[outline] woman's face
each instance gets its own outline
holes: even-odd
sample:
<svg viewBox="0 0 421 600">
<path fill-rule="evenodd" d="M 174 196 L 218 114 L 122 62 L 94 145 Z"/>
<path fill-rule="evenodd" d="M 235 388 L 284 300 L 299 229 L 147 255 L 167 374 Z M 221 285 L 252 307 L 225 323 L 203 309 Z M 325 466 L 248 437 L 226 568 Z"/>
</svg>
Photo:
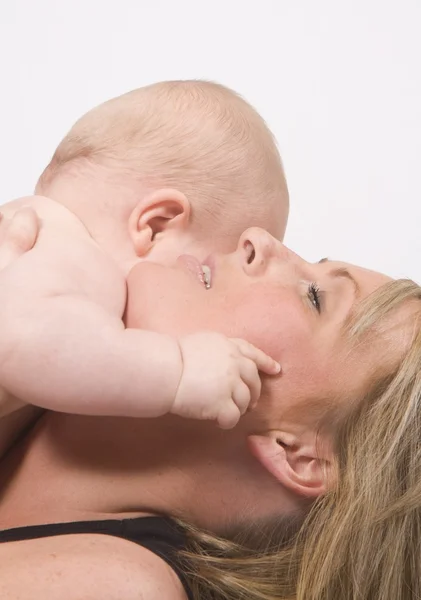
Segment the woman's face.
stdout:
<svg viewBox="0 0 421 600">
<path fill-rule="evenodd" d="M 212 255 L 204 262 L 211 268 L 211 288 L 206 289 L 200 275 L 199 264 L 191 257 L 180 257 L 175 267 L 170 268 L 147 262 L 135 266 L 128 278 L 128 299 L 126 322 L 127 327 L 148 329 L 176 336 L 207 330 L 216 331 L 231 337 L 241 337 L 256 345 L 281 363 L 283 373 L 278 377 L 266 379 L 265 398 L 276 402 L 277 408 L 295 406 L 300 400 L 331 398 L 358 389 L 363 376 L 353 362 L 352 370 L 346 366 L 346 342 L 342 335 L 343 325 L 354 305 L 391 279 L 383 275 L 343 263 L 324 260 L 316 264 L 307 263 L 262 229 L 250 228 L 242 234 L 236 251 L 226 255 Z M 365 362 L 361 359 L 361 370 Z"/>
</svg>

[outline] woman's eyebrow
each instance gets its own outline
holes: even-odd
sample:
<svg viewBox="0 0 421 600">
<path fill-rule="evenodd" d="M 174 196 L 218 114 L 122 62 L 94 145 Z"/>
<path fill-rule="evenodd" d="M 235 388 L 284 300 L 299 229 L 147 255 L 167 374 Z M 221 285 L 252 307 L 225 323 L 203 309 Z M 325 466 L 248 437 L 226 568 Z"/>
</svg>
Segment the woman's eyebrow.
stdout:
<svg viewBox="0 0 421 600">
<path fill-rule="evenodd" d="M 337 268 L 327 274 L 332 277 L 344 277 L 350 280 L 354 286 L 354 290 L 356 298 L 360 297 L 361 293 L 360 287 L 355 279 L 351 274 L 346 268 Z M 322 264 L 327 262 L 331 262 L 329 258 L 325 257 L 318 261 L 318 264 Z"/>
</svg>

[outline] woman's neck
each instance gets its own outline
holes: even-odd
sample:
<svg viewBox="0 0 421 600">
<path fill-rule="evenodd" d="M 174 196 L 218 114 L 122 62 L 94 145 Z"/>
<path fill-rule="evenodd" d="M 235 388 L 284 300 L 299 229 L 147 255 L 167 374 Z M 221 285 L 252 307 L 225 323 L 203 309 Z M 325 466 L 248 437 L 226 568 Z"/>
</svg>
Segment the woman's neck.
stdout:
<svg viewBox="0 0 421 600">
<path fill-rule="evenodd" d="M 50 522 L 112 518 L 126 518 L 151 514 L 166 514 L 185 519 L 203 528 L 220 531 L 240 520 L 269 514 L 284 503 L 286 510 L 293 507 L 292 501 L 249 454 L 246 447 L 244 432 L 225 432 L 218 430 L 214 424 L 192 422 L 169 416 L 154 420 L 143 420 L 108 418 L 91 418 L 49 413 L 42 418 L 23 444 L 12 451 L 0 471 L 0 485 L 5 488 L 0 504 L 0 528 Z"/>
</svg>

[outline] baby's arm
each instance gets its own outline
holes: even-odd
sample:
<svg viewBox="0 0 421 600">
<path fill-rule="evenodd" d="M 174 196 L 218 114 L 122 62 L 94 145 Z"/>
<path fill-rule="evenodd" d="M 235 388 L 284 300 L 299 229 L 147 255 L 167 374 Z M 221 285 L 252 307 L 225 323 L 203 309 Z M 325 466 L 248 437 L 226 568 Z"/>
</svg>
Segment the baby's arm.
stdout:
<svg viewBox="0 0 421 600">
<path fill-rule="evenodd" d="M 33 300 L 27 311 L 20 310 L 13 314 L 13 310 L 4 311 L 0 318 L 0 380 L 9 393 L 31 404 L 56 411 L 90 415 L 110 415 L 141 417 L 159 416 L 169 411 L 175 396 L 182 369 L 181 355 L 176 340 L 166 336 L 146 331 L 125 329 L 122 320 L 86 297 L 62 295 L 48 298 L 44 297 Z"/>
<path fill-rule="evenodd" d="M 137 417 L 156 417 L 171 412 L 187 417 L 217 420 L 222 427 L 232 427 L 252 402 L 256 402 L 260 394 L 259 368 L 270 374 L 275 374 L 278 370 L 273 360 L 246 342 L 228 339 L 218 334 L 206 333 L 179 339 L 148 331 L 125 329 L 121 319 L 110 315 L 104 308 L 84 297 L 61 296 L 41 299 L 32 303 L 31 311 L 0 325 L 4 335 L 0 345 L 0 379 L 8 391 L 29 403 L 51 410 L 80 414 Z"/>
</svg>

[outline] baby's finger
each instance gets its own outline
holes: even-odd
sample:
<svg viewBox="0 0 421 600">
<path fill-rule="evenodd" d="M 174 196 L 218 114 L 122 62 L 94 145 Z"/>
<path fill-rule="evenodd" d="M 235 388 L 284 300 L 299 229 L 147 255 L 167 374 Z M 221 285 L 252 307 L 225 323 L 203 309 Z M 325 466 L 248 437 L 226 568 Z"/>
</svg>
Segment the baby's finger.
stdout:
<svg viewBox="0 0 421 600">
<path fill-rule="evenodd" d="M 241 416 L 239 409 L 234 402 L 230 402 L 225 405 L 223 409 L 219 414 L 217 420 L 220 428 L 225 429 L 232 429 L 238 422 Z"/>
<path fill-rule="evenodd" d="M 235 403 L 239 410 L 241 415 L 244 415 L 247 411 L 248 408 L 251 401 L 251 392 L 247 384 L 240 380 L 239 380 L 234 389 L 232 397 Z"/>
<path fill-rule="evenodd" d="M 240 376 L 242 380 L 247 387 L 250 393 L 250 409 L 255 407 L 260 396 L 261 392 L 261 381 L 256 363 L 251 359 L 244 357 L 239 366 Z"/>
<path fill-rule="evenodd" d="M 281 370 L 280 364 L 261 350 L 245 340 L 239 339 L 231 339 L 237 346 L 242 354 L 256 363 L 258 370 L 270 375 L 278 374 Z"/>
</svg>

